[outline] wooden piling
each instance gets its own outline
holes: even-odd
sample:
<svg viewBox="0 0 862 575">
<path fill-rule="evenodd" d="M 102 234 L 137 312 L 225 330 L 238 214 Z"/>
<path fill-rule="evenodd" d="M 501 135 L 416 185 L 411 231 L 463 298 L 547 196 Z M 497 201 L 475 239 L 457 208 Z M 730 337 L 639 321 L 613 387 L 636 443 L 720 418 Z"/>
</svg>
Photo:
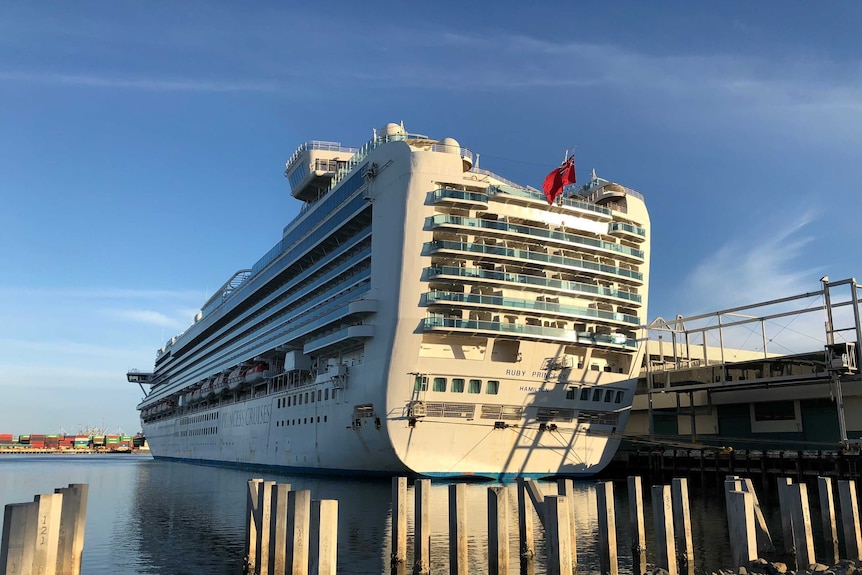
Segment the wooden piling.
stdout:
<svg viewBox="0 0 862 575">
<path fill-rule="evenodd" d="M 269 535 L 270 541 L 269 548 L 268 575 L 283 575 L 286 571 L 286 549 L 288 538 L 288 496 L 291 486 L 287 484 L 276 484 L 271 489 L 270 518 Z"/>
<path fill-rule="evenodd" d="M 791 500 L 793 515 L 793 526 L 797 569 L 807 569 L 809 565 L 815 562 L 815 558 L 807 486 L 803 484 L 795 484 L 789 487 L 792 495 Z"/>
<path fill-rule="evenodd" d="M 777 478 L 779 505 L 782 524 L 782 532 L 785 552 L 789 554 L 794 553 L 795 545 L 795 540 L 793 532 L 793 523 L 792 519 L 793 515 L 792 504 L 792 491 L 793 479 L 786 477 Z"/>
<path fill-rule="evenodd" d="M 846 558 L 854 560 L 862 560 L 862 532 L 860 532 L 860 521 L 859 510 L 855 480 L 844 480 L 838 482 L 840 504 L 842 524 L 845 540 Z"/>
<path fill-rule="evenodd" d="M 694 553 L 692 535 L 692 529 L 689 500 L 689 494 L 687 478 L 673 478 L 671 487 L 675 537 L 677 557 L 679 561 L 679 567 L 682 572 L 693 573 L 694 559 Z"/>
<path fill-rule="evenodd" d="M 85 531 L 88 496 L 88 484 L 69 484 L 68 487 L 55 489 L 55 492 L 63 495 L 58 547 L 57 570 L 60 575 L 80 575 Z"/>
<path fill-rule="evenodd" d="M 258 575 L 268 575 L 269 571 L 269 566 L 270 552 L 269 554 L 270 540 L 272 490 L 275 485 L 276 481 L 263 481 L 258 488 L 258 497 L 257 508 L 259 520 L 257 527 L 257 531 L 256 552 L 257 562 L 255 566 L 254 573 Z"/>
<path fill-rule="evenodd" d="M 574 484 L 572 479 L 560 478 L 558 481 L 558 495 L 566 497 L 569 506 L 568 511 L 568 517 L 570 541 L 570 546 L 572 557 L 573 568 L 576 568 L 577 562 L 577 525 L 574 510 Z"/>
<path fill-rule="evenodd" d="M 467 518 L 466 511 L 466 484 L 461 483 L 449 485 L 449 575 L 468 575 Z"/>
<path fill-rule="evenodd" d="M 517 487 L 519 531 L 519 549 L 521 559 L 531 563 L 535 555 L 533 521 L 533 514 L 527 504 L 529 496 L 527 492 L 528 487 L 525 479 L 519 478 L 517 482 Z M 539 513 L 544 514 L 541 510 Z"/>
<path fill-rule="evenodd" d="M 670 575 L 677 575 L 678 572 L 675 549 L 671 490 L 669 485 L 655 485 L 651 490 L 657 554 L 656 566 L 666 569 Z"/>
<path fill-rule="evenodd" d="M 288 518 L 286 556 L 285 561 L 291 575 L 307 575 L 309 562 L 309 541 L 311 494 L 310 490 L 288 491 L 288 507 L 287 514 Z"/>
<path fill-rule="evenodd" d="M 427 479 L 420 479 L 415 481 L 414 488 L 414 566 L 413 570 L 415 575 L 427 575 L 430 571 L 430 492 L 431 482 Z"/>
<path fill-rule="evenodd" d="M 837 564 L 840 559 L 838 545 L 839 545 L 836 520 L 834 499 L 831 478 L 827 477 L 818 477 L 818 488 L 821 516 L 823 527 L 823 535 L 826 546 L 826 556 L 831 562 L 831 564 Z"/>
<path fill-rule="evenodd" d="M 642 480 L 640 476 L 629 476 L 627 479 L 629 507 L 630 514 L 629 518 L 632 544 L 633 566 L 633 571 L 638 574 L 646 572 L 646 544 Z"/>
<path fill-rule="evenodd" d="M 571 541 L 568 522 L 568 503 L 565 496 L 548 496 L 544 498 L 545 510 L 545 526 L 548 554 L 548 560 L 547 575 L 569 575 L 573 574 L 572 551 L 570 545 Z"/>
<path fill-rule="evenodd" d="M 596 487 L 598 514 L 598 527 L 600 568 L 603 575 L 618 575 L 619 571 L 617 547 L 615 513 L 613 481 L 600 482 Z"/>
<path fill-rule="evenodd" d="M 732 563 L 731 567 L 735 569 L 741 566 L 747 566 L 750 560 L 757 558 L 757 543 L 753 499 L 752 494 L 741 490 L 734 490 L 727 493 L 728 519 L 728 527 L 731 549 Z"/>
<path fill-rule="evenodd" d="M 509 540 L 507 487 L 502 486 L 488 487 L 488 575 L 507 575 L 509 568 L 509 553 L 508 544 Z"/>
<path fill-rule="evenodd" d="M 37 528 L 37 505 L 33 502 L 27 503 L 9 504 L 5 506 L 2 533 L 0 540 L 0 575 L 17 575 L 21 573 L 30 573 L 35 547 L 35 538 L 33 534 Z"/>
<path fill-rule="evenodd" d="M 310 575 L 336 575 L 337 559 L 338 500 L 312 500 L 311 505 L 310 530 L 310 566 L 309 571 Z"/>
<path fill-rule="evenodd" d="M 392 480 L 392 541 L 391 564 L 394 565 L 405 563 L 407 558 L 407 477 L 394 477 Z"/>
<path fill-rule="evenodd" d="M 247 480 L 247 504 L 246 519 L 245 542 L 246 547 L 245 551 L 246 559 L 246 563 L 253 574 L 257 561 L 257 551 L 258 529 L 260 521 L 258 510 L 258 495 L 263 479 L 257 478 Z"/>
</svg>

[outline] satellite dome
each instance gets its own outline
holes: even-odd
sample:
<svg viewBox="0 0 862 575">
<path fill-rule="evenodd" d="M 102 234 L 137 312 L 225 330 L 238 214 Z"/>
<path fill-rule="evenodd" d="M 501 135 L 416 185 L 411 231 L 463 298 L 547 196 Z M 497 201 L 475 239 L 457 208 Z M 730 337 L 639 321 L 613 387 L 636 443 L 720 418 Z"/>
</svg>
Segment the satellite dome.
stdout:
<svg viewBox="0 0 862 575">
<path fill-rule="evenodd" d="M 440 140 L 439 144 L 444 152 L 449 153 L 453 153 L 460 154 L 460 145 L 458 141 L 452 138 L 447 137 Z"/>
<path fill-rule="evenodd" d="M 386 136 L 401 135 L 405 133 L 405 131 L 401 125 L 396 123 L 387 123 L 381 130 L 381 135 Z"/>
</svg>

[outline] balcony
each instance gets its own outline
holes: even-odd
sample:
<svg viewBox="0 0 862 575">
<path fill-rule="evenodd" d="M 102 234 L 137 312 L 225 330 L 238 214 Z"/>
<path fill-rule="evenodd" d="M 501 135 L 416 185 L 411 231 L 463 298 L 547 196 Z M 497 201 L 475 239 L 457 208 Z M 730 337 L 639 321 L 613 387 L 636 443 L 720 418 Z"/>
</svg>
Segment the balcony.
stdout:
<svg viewBox="0 0 862 575">
<path fill-rule="evenodd" d="M 638 284 L 643 284 L 643 274 L 635 271 L 577 258 L 573 258 L 504 247 L 442 240 L 434 240 L 423 245 L 423 254 L 432 254 L 450 252 L 458 254 L 468 253 L 492 256 L 487 259 L 504 261 L 509 260 L 533 262 L 539 262 L 564 269 L 579 270 L 586 270 L 600 274 L 612 276 L 616 279 L 621 277 Z"/>
<path fill-rule="evenodd" d="M 620 333 L 607 335 L 556 328 L 511 323 L 507 323 L 439 317 L 429 317 L 424 319 L 423 326 L 426 331 L 440 331 L 450 333 L 481 333 L 494 337 L 503 334 L 517 335 L 521 339 L 532 339 L 548 341 L 562 342 L 592 346 L 608 347 L 617 349 L 636 350 L 639 342 Z"/>
<path fill-rule="evenodd" d="M 498 221 L 475 218 L 439 214 L 426 218 L 425 226 L 429 229 L 433 229 L 450 227 L 455 229 L 474 228 L 499 231 L 504 233 L 492 234 L 499 237 L 506 237 L 527 236 L 544 240 L 557 240 L 560 246 L 566 247 L 577 246 L 585 246 L 642 262 L 644 258 L 644 251 L 613 243 L 565 232 Z M 627 226 L 645 233 L 643 229 Z M 641 242 L 646 238 L 640 237 Z M 610 226 L 617 224 L 612 222 Z"/>
<path fill-rule="evenodd" d="M 449 189 L 438 189 L 433 192 L 432 200 L 435 205 L 448 205 L 456 207 L 471 209 L 479 209 L 484 210 L 488 209 L 488 195 L 483 193 L 465 191 Z"/>
<path fill-rule="evenodd" d="M 608 233 L 615 236 L 628 238 L 637 242 L 643 242 L 646 238 L 646 230 L 634 225 L 621 222 L 611 222 L 609 225 Z"/>
<path fill-rule="evenodd" d="M 424 269 L 424 279 L 429 280 L 446 277 L 455 277 L 486 280 L 492 283 L 514 284 L 534 286 L 542 291 L 566 293 L 577 293 L 591 295 L 600 298 L 614 300 L 622 300 L 640 305 L 643 297 L 635 293 L 607 288 L 591 284 L 556 279 L 475 268 L 466 268 L 450 266 L 434 266 Z"/>
<path fill-rule="evenodd" d="M 617 313 L 605 310 L 564 305 L 554 302 L 534 301 L 456 292 L 438 291 L 434 291 L 423 294 L 424 301 L 430 306 L 435 304 L 452 302 L 464 304 L 465 307 L 488 307 L 515 310 L 525 310 L 537 312 L 539 316 L 597 319 L 626 325 L 630 328 L 639 326 L 641 322 L 637 316 Z"/>
</svg>

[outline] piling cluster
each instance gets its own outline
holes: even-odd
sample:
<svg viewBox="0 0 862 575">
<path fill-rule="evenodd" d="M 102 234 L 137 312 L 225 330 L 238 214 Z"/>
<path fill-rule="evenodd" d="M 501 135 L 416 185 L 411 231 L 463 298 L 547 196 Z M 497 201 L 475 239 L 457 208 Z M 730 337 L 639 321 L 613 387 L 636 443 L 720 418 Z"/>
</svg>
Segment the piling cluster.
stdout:
<svg viewBox="0 0 862 575">
<path fill-rule="evenodd" d="M 310 490 L 292 490 L 290 485 L 252 478 L 248 483 L 247 503 L 245 572 L 256 575 L 308 575 L 335 575 L 337 559 L 337 528 L 338 502 L 334 500 L 312 500 Z"/>
<path fill-rule="evenodd" d="M 5 575 L 35 573 L 42 575 L 80 575 L 84 538 L 88 492 L 88 484 L 70 484 L 65 488 L 57 488 L 53 494 L 36 495 L 33 502 L 5 505 L 2 533 L 0 540 L 0 573 Z"/>
</svg>

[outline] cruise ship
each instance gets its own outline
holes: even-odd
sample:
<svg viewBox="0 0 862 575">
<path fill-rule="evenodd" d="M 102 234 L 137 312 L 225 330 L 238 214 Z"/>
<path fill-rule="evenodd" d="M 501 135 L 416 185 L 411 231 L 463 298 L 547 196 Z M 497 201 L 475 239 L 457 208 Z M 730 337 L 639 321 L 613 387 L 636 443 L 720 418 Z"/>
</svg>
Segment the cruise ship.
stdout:
<svg viewBox="0 0 862 575">
<path fill-rule="evenodd" d="M 478 157 L 451 138 L 434 139 L 405 131 L 403 124 L 389 123 L 358 149 L 320 140 L 303 143 L 287 161 L 285 175 L 301 208 L 275 245 L 249 269 L 239 270 L 205 303 L 189 328 L 158 349 L 153 372 L 129 371 L 127 380 L 140 384 L 146 396 L 137 407 L 154 458 L 292 472 L 490 478 L 588 476 L 599 472 L 613 457 L 629 415 L 643 355 L 649 268 L 649 216 L 641 193 L 594 175 L 584 185 L 569 185 L 551 202 L 540 189 L 518 184 L 475 165 Z"/>
</svg>

